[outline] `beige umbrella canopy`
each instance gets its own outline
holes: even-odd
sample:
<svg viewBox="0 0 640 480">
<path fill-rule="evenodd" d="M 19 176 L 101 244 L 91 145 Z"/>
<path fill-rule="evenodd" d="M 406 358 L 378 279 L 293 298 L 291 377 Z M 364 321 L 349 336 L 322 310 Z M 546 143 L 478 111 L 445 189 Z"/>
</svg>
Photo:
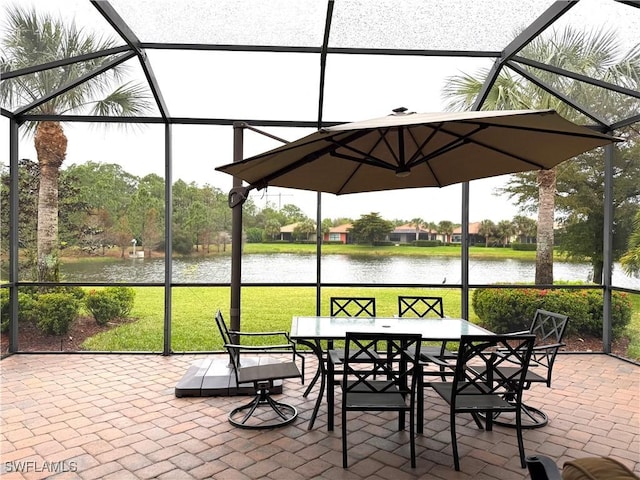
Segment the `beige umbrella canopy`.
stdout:
<svg viewBox="0 0 640 480">
<path fill-rule="evenodd" d="M 324 128 L 291 143 L 244 160 L 215 168 L 244 180 L 253 188 L 276 186 L 339 194 L 424 187 L 440 187 L 472 180 L 512 173 L 551 168 L 564 160 L 619 139 L 567 121 L 553 110 L 525 111 L 479 111 L 436 113 L 407 113 L 401 108 L 388 116 Z"/>
<path fill-rule="evenodd" d="M 232 232 L 231 325 L 234 330 L 240 330 L 240 284 L 242 221 L 241 206 L 250 190 L 272 186 L 285 187 L 338 194 L 424 187 L 437 187 L 510 173 L 551 168 L 564 160 L 619 139 L 572 123 L 551 110 L 533 111 L 479 111 L 448 113 L 408 113 L 402 107 L 389 116 L 325 128 L 293 142 L 253 157 L 216 168 L 248 183 L 249 187 L 234 187 L 229 194 L 229 205 L 234 208 Z"/>
</svg>

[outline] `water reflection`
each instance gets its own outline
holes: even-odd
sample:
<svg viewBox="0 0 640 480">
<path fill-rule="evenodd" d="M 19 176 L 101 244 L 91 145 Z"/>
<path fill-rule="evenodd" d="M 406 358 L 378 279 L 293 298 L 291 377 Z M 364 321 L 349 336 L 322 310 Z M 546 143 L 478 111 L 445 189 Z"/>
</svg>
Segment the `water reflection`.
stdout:
<svg viewBox="0 0 640 480">
<path fill-rule="evenodd" d="M 322 281 L 326 283 L 410 283 L 461 284 L 461 262 L 460 258 L 440 257 L 383 257 L 336 255 L 325 255 L 322 259 Z M 164 282 L 164 259 L 123 259 L 110 262 L 88 262 L 63 265 L 62 271 L 66 282 Z M 243 256 L 242 277 L 244 282 L 258 282 L 273 283 L 288 282 L 311 283 L 316 281 L 316 255 L 276 254 L 252 254 Z M 535 275 L 535 262 L 510 259 L 481 260 L 471 259 L 469 266 L 470 283 L 475 284 L 533 282 Z M 225 256 L 205 258 L 183 258 L 174 260 L 172 278 L 174 283 L 230 283 L 231 257 Z M 554 262 L 554 278 L 558 281 L 588 281 L 591 270 L 589 264 Z M 640 280 L 625 275 L 617 264 L 613 276 L 613 285 L 621 287 L 640 288 Z"/>
</svg>

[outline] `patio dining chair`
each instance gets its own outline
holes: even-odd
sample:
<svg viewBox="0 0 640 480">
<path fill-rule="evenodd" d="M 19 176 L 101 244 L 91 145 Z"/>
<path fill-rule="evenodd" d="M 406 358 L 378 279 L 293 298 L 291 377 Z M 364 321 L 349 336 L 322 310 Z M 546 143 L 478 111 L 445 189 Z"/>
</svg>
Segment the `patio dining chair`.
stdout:
<svg viewBox="0 0 640 480">
<path fill-rule="evenodd" d="M 219 309 L 215 315 L 215 320 L 221 335 L 225 348 L 228 352 L 230 365 L 233 370 L 237 386 L 244 384 L 253 384 L 255 393 L 254 398 L 248 403 L 233 409 L 228 415 L 228 419 L 231 424 L 237 427 L 249 429 L 260 429 L 277 427 L 286 425 L 294 421 L 297 416 L 297 409 L 292 405 L 275 400 L 270 394 L 275 382 L 291 378 L 299 378 L 304 379 L 304 358 L 296 350 L 295 343 L 290 341 L 287 333 L 282 331 L 275 332 L 242 332 L 229 330 Z M 243 365 L 241 359 L 241 352 L 263 353 L 269 351 L 290 351 L 292 356 L 291 361 L 277 361 L 272 358 L 261 358 L 258 364 Z M 282 343 L 276 344 L 254 345 L 241 345 L 239 340 L 243 337 L 261 338 L 274 337 L 282 338 Z M 302 373 L 298 368 L 296 361 L 296 356 L 302 358 Z M 236 337 L 238 343 L 233 343 Z"/>
<path fill-rule="evenodd" d="M 425 318 L 445 318 L 442 297 L 436 296 L 404 296 L 400 295 L 398 298 L 398 317 Z M 447 342 L 445 340 L 438 346 L 422 344 L 421 349 L 421 358 L 424 362 L 430 356 L 434 356 L 443 359 L 450 359 L 455 358 L 455 353 L 447 349 Z M 438 374 L 445 380 L 445 369 L 441 366 Z M 431 375 L 433 372 L 424 371 L 426 375 Z"/>
<path fill-rule="evenodd" d="M 416 426 L 416 392 L 421 376 L 420 366 L 417 357 L 420 350 L 420 334 L 346 332 L 345 351 L 328 350 L 328 375 L 330 379 L 336 374 L 335 366 L 339 364 L 342 374 L 341 381 L 333 385 L 339 385 L 342 393 L 341 408 L 343 469 L 348 467 L 347 446 L 347 436 L 349 428 L 348 412 L 393 411 L 398 412 L 398 430 L 405 430 L 405 415 L 409 412 L 409 434 L 411 467 L 415 469 L 416 463 L 415 432 Z M 331 388 L 328 392 L 327 400 L 329 421 L 333 424 L 335 390 Z M 384 350 L 376 353 L 375 345 L 384 346 Z"/>
<path fill-rule="evenodd" d="M 450 428 L 455 470 L 460 470 L 456 431 L 456 418 L 458 414 L 471 414 L 479 429 L 492 430 L 494 412 L 514 412 L 521 467 L 526 468 L 524 447 L 521 424 L 522 405 L 522 396 L 535 338 L 534 335 L 480 335 L 476 336 L 462 336 L 460 342 L 455 364 L 448 364 L 434 357 L 433 362 L 441 362 L 453 370 L 453 375 L 450 381 L 427 383 L 449 406 Z M 506 364 L 511 365 L 507 371 L 500 368 Z"/>
<path fill-rule="evenodd" d="M 544 383 L 547 387 L 551 387 L 552 371 L 559 349 L 564 346 L 563 339 L 568 324 L 569 316 L 541 309 L 537 309 L 535 313 L 529 330 L 511 333 L 512 335 L 529 334 L 535 335 L 535 342 L 532 353 L 531 363 L 525 379 L 525 389 L 529 389 L 533 383 Z M 541 410 L 522 402 L 523 423 L 522 428 L 530 429 L 544 427 L 548 422 L 548 416 Z M 511 427 L 515 426 L 515 417 L 511 414 L 497 412 L 494 416 L 494 423 L 502 426 Z M 505 371 L 511 368 L 506 364 L 500 368 Z"/>
<path fill-rule="evenodd" d="M 330 297 L 330 316 L 335 317 L 376 317 L 376 299 L 373 297 Z M 307 397 L 318 380 L 322 371 L 319 367 L 304 393 L 302 397 Z M 333 342 L 328 342 L 327 349 L 333 349 Z M 323 361 L 326 363 L 326 356 Z"/>
</svg>

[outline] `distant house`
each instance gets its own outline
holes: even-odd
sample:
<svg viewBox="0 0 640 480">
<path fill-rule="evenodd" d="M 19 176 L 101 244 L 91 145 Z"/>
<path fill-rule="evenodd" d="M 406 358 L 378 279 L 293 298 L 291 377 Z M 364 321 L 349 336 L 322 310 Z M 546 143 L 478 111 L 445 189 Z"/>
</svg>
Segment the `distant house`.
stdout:
<svg viewBox="0 0 640 480">
<path fill-rule="evenodd" d="M 348 223 L 344 224 L 330 228 L 329 232 L 324 234 L 323 241 L 336 242 L 340 242 L 344 244 L 351 243 L 349 231 L 352 227 L 352 224 Z"/>
<path fill-rule="evenodd" d="M 299 224 L 300 226 L 300 222 L 296 222 L 288 225 L 286 225 L 280 228 L 280 240 L 283 241 L 293 242 L 296 241 L 295 234 L 294 236 L 294 231 Z M 315 225 L 314 228 L 315 230 Z"/>
<path fill-rule="evenodd" d="M 410 243 L 416 240 L 416 228 L 414 224 L 407 223 L 396 227 L 388 236 L 388 241 L 396 243 Z M 421 228 L 418 231 L 418 240 L 435 240 L 438 234 Z"/>
<path fill-rule="evenodd" d="M 481 222 L 469 222 L 469 245 L 480 244 L 485 244 L 485 237 L 479 234 Z M 451 237 L 451 243 L 462 243 L 462 227 L 458 225 L 453 231 Z"/>
<path fill-rule="evenodd" d="M 296 227 L 298 224 L 298 222 L 295 223 L 283 226 L 280 229 L 280 240 L 282 241 L 286 241 L 293 242 L 293 232 Z"/>
</svg>

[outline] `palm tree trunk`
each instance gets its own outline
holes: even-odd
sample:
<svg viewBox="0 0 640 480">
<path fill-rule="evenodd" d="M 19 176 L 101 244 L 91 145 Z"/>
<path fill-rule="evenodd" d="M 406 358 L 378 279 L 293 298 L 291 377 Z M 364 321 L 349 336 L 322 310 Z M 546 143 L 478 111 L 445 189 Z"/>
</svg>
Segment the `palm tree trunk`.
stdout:
<svg viewBox="0 0 640 480">
<path fill-rule="evenodd" d="M 537 242 L 535 282 L 536 285 L 553 284 L 553 262 L 554 228 L 555 195 L 556 185 L 556 169 L 542 170 L 538 172 L 539 203 L 538 208 Z"/>
<path fill-rule="evenodd" d="M 34 142 L 40 169 L 40 177 L 38 205 L 37 239 L 38 281 L 57 281 L 57 265 L 52 265 L 47 261 L 51 255 L 57 252 L 58 238 L 58 187 L 59 169 L 66 155 L 67 139 L 59 122 L 40 122 L 36 128 Z"/>
</svg>

